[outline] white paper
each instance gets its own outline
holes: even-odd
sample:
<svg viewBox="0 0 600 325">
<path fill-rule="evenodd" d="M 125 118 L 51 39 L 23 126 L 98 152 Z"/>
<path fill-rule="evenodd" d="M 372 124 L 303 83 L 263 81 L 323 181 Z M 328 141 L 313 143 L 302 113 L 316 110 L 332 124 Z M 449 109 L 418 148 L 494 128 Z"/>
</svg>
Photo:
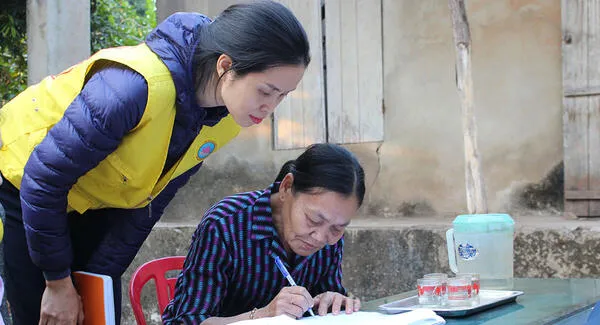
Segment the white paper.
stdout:
<svg viewBox="0 0 600 325">
<path fill-rule="evenodd" d="M 282 315 L 276 317 L 264 318 L 253 320 L 249 320 L 233 323 L 237 325 L 293 325 L 298 323 L 302 323 L 308 325 L 317 325 L 321 324 L 325 325 L 340 324 L 349 325 L 358 324 L 362 325 L 377 321 L 377 325 L 438 325 L 445 324 L 445 320 L 430 310 L 422 309 L 399 314 L 390 315 L 373 312 L 355 312 L 351 314 L 346 314 L 342 311 L 337 315 L 330 314 L 323 316 L 306 317 L 296 320 L 288 316 Z"/>
</svg>

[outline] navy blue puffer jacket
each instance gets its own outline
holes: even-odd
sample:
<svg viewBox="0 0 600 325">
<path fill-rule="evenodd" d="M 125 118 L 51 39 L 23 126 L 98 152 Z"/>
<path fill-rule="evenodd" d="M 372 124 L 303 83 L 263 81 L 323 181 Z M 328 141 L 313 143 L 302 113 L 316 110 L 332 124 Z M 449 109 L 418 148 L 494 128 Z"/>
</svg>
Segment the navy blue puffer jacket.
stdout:
<svg viewBox="0 0 600 325">
<path fill-rule="evenodd" d="M 68 276 L 73 258 L 67 223 L 67 194 L 78 178 L 94 167 L 118 147 L 123 137 L 138 124 L 144 112 L 148 89 L 145 79 L 139 74 L 122 65 L 112 62 L 103 62 L 93 67 L 93 73 L 79 94 L 66 110 L 64 115 L 32 153 L 26 165 L 20 190 L 23 218 L 30 254 L 35 264 L 42 269 L 47 280 L 59 279 Z M 226 107 L 204 108 L 198 106 L 195 98 L 193 53 L 196 49 L 196 37 L 198 30 L 211 21 L 205 16 L 192 13 L 178 13 L 169 17 L 148 35 L 146 43 L 161 59 L 171 72 L 175 86 L 177 111 L 165 168 L 170 168 L 182 155 L 204 125 L 214 125 L 228 113 Z M 135 256 L 139 248 L 175 194 L 201 166 L 199 165 L 170 182 L 163 192 L 153 200 L 149 208 L 125 210 L 121 209 L 109 209 L 94 211 L 94 217 L 100 217 L 104 214 L 121 215 L 119 222 L 112 227 L 85 269 L 117 277 L 125 271 Z"/>
</svg>

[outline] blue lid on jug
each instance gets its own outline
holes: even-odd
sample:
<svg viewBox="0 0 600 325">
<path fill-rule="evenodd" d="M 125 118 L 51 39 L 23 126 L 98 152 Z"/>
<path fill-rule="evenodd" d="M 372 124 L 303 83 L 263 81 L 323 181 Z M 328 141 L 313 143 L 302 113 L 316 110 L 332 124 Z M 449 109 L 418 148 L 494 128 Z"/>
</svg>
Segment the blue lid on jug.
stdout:
<svg viewBox="0 0 600 325">
<path fill-rule="evenodd" d="M 468 214 L 464 215 L 458 215 L 453 222 L 453 227 L 456 232 L 463 233 L 479 233 L 484 232 L 507 231 L 514 231 L 514 220 L 507 214 Z"/>
</svg>

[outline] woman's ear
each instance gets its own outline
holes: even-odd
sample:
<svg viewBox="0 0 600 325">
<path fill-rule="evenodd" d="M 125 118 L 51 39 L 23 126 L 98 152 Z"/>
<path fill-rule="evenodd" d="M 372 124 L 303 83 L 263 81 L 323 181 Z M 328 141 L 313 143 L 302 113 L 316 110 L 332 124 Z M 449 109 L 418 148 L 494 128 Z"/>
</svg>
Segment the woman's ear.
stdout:
<svg viewBox="0 0 600 325">
<path fill-rule="evenodd" d="M 216 70 L 219 77 L 220 77 L 225 73 L 231 69 L 232 65 L 232 58 L 225 54 L 221 54 L 217 60 L 216 66 Z"/>
<path fill-rule="evenodd" d="M 291 196 L 292 194 L 292 184 L 293 186 L 294 177 L 292 173 L 287 173 L 281 182 L 279 187 L 279 191 L 281 194 L 281 198 L 283 201 L 287 197 Z"/>
</svg>

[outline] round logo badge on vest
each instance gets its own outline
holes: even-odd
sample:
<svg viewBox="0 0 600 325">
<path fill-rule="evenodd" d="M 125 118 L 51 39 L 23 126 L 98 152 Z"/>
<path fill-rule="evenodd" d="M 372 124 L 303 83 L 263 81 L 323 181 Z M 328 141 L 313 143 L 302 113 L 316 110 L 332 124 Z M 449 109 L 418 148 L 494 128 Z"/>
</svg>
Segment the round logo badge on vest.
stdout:
<svg viewBox="0 0 600 325">
<path fill-rule="evenodd" d="M 210 141 L 208 141 L 203 144 L 200 147 L 197 153 L 197 158 L 200 160 L 204 159 L 210 155 L 215 149 L 216 146 L 214 142 Z"/>
</svg>

